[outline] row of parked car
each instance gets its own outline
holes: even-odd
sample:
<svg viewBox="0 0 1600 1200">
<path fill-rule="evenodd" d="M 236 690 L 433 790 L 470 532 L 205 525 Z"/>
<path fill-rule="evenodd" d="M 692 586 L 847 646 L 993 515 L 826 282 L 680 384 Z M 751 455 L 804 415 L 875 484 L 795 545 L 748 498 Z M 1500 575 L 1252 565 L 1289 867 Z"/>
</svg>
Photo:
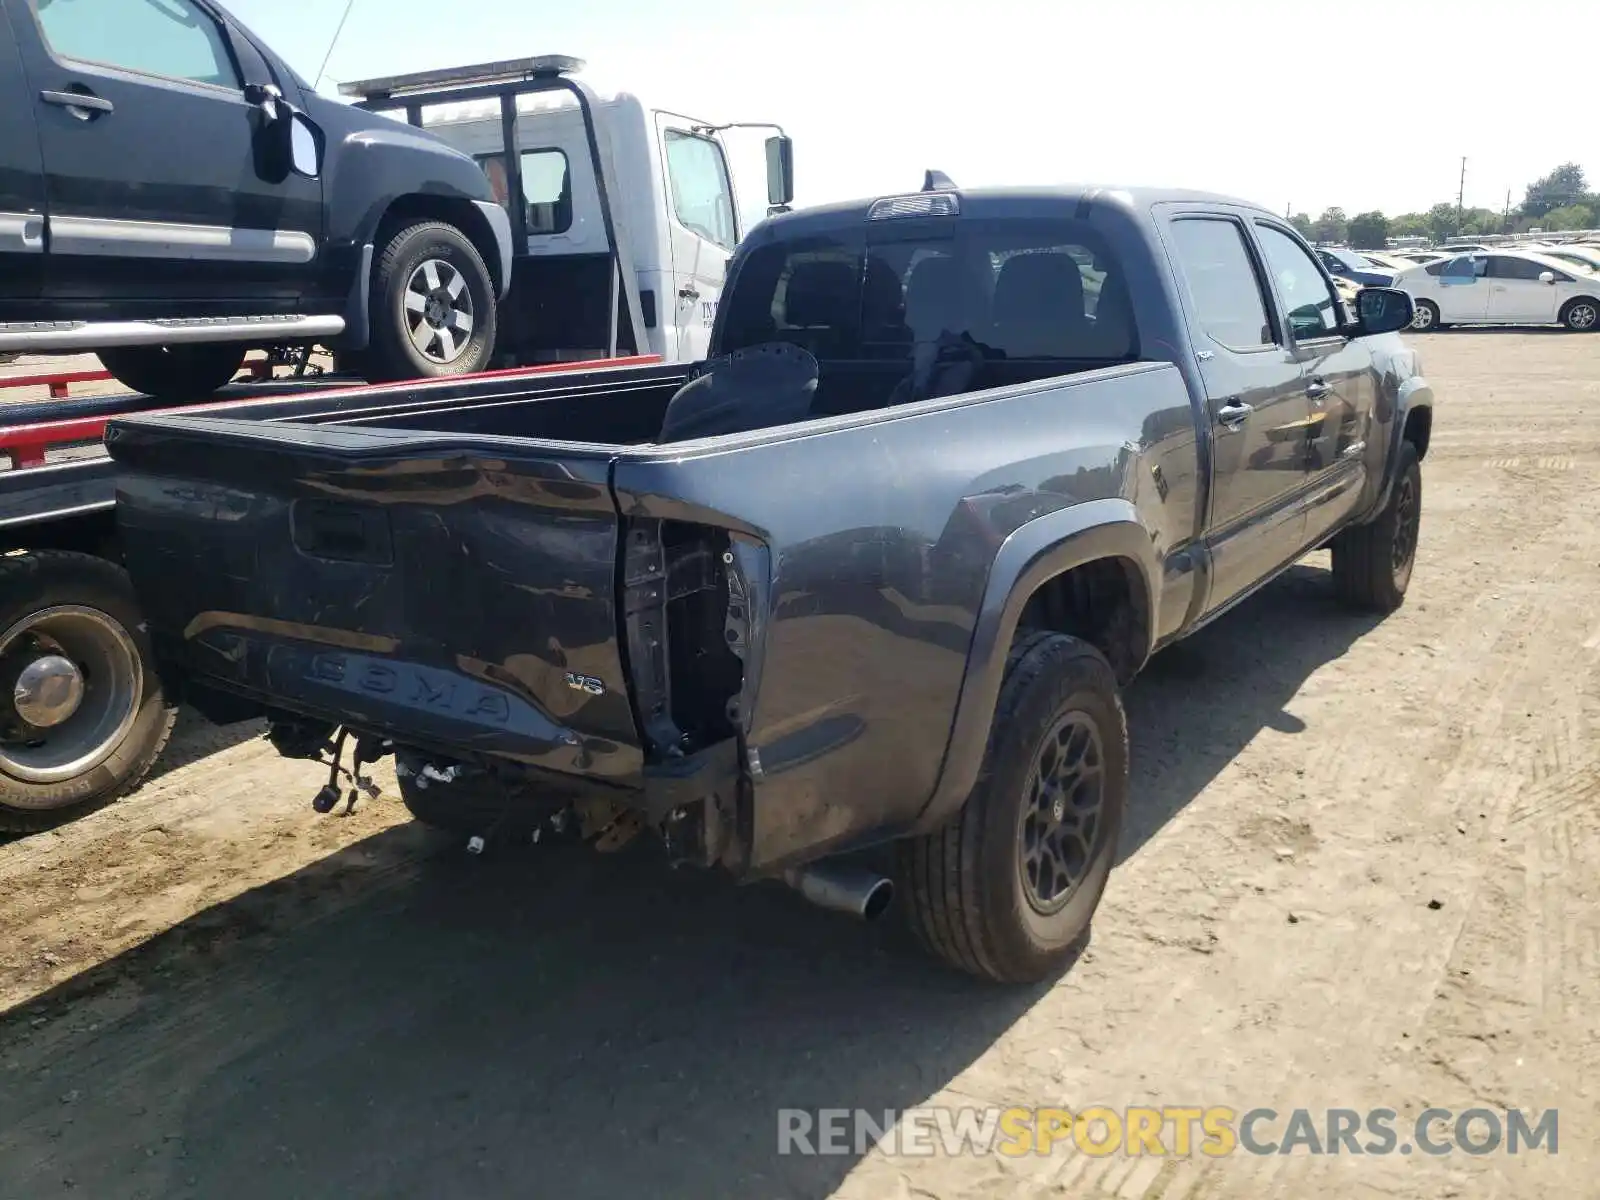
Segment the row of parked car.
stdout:
<svg viewBox="0 0 1600 1200">
<path fill-rule="evenodd" d="M 1600 328 L 1600 243 L 1573 242 L 1560 244 L 1526 243 L 1493 247 L 1475 244 L 1392 253 L 1319 246 L 1318 253 L 1348 301 L 1361 286 L 1398 287 L 1411 295 L 1416 309 L 1411 329 L 1420 333 L 1458 324 L 1557 324 L 1582 333 Z"/>
</svg>

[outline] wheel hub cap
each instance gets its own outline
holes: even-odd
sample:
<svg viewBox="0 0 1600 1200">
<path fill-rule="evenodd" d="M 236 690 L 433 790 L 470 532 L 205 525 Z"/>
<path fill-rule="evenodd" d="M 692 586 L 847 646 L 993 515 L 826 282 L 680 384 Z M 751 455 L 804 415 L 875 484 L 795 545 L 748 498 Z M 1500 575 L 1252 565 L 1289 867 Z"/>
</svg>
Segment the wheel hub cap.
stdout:
<svg viewBox="0 0 1600 1200">
<path fill-rule="evenodd" d="M 38 728 L 52 728 L 66 721 L 79 709 L 84 695 L 84 682 L 82 673 L 75 663 L 62 655 L 50 654 L 34 660 L 20 673 L 13 692 L 15 706 L 19 715 L 30 724 Z"/>
<path fill-rule="evenodd" d="M 444 260 L 430 259 L 419 265 L 408 280 L 404 296 L 406 331 L 416 351 L 434 363 L 447 364 L 461 357 L 470 343 L 475 325 L 472 292 L 460 271 Z"/>
<path fill-rule="evenodd" d="M 1042 742 L 1027 784 L 1029 791 L 1023 807 L 1020 832 L 1020 865 L 1024 892 L 1032 908 L 1047 914 L 1060 911 L 1069 902 L 1093 860 L 1101 837 L 1104 776 L 1104 755 L 1097 727 L 1085 713 L 1077 712 L 1064 715 Z"/>
<path fill-rule="evenodd" d="M 12 682 L 11 704 L 0 713 L 0 773 L 30 784 L 57 784 L 80 776 L 107 760 L 123 742 L 137 718 L 143 698 L 143 675 L 138 649 L 123 623 L 99 608 L 77 605 L 59 605 L 35 611 L 0 634 L 0 661 Z M 25 792 L 7 799 L 15 806 L 45 810 L 75 801 L 72 793 L 48 792 L 38 795 Z"/>
</svg>

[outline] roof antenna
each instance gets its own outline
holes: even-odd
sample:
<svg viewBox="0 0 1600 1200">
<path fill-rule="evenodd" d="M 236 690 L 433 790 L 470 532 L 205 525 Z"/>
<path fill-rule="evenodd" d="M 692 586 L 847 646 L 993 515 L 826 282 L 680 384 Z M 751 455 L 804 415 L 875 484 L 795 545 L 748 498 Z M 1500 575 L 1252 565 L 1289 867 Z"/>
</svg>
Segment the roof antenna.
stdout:
<svg viewBox="0 0 1600 1200">
<path fill-rule="evenodd" d="M 930 169 L 926 171 L 923 185 L 921 190 L 925 192 L 936 191 L 949 191 L 958 190 L 956 184 L 946 175 L 942 172 Z"/>
</svg>

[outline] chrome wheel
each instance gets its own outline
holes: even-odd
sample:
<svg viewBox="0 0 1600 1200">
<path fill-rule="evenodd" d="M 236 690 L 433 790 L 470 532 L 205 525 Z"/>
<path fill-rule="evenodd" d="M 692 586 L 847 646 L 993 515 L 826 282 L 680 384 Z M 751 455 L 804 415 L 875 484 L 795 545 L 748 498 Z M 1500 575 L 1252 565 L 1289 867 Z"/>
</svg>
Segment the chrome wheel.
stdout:
<svg viewBox="0 0 1600 1200">
<path fill-rule="evenodd" d="M 1595 305 L 1585 302 L 1573 305 L 1568 311 L 1567 324 L 1570 329 L 1577 331 L 1586 331 L 1594 329 L 1600 321 L 1600 312 Z"/>
<path fill-rule="evenodd" d="M 39 610 L 22 619 L 0 636 L 0 684 L 9 687 L 10 704 L 0 709 L 0 771 L 28 783 L 51 784 L 74 778 L 99 765 L 113 753 L 132 727 L 142 701 L 143 677 L 137 648 L 125 627 L 104 611 L 86 606 L 66 605 Z M 77 796 L 30 803 L 26 796 L 13 796 L 7 802 L 23 808 L 75 803 Z"/>
<path fill-rule="evenodd" d="M 475 327 L 472 295 L 465 276 L 449 263 L 439 259 L 427 259 L 414 270 L 405 286 L 404 303 L 408 333 L 417 351 L 432 362 L 446 364 L 454 362 L 465 352 Z"/>
<path fill-rule="evenodd" d="M 1436 319 L 1434 311 L 1431 307 L 1424 303 L 1418 303 L 1414 309 L 1414 314 L 1411 324 L 1412 329 L 1418 331 L 1424 331 L 1432 328 Z"/>
<path fill-rule="evenodd" d="M 1094 858 L 1104 798 L 1104 755 L 1097 727 L 1086 713 L 1071 712 L 1064 715 L 1042 741 L 1028 780 L 1028 797 L 1023 806 L 1019 834 L 1021 845 L 1020 865 L 1024 893 L 1033 909 L 1048 916 L 1065 908 Z"/>
</svg>

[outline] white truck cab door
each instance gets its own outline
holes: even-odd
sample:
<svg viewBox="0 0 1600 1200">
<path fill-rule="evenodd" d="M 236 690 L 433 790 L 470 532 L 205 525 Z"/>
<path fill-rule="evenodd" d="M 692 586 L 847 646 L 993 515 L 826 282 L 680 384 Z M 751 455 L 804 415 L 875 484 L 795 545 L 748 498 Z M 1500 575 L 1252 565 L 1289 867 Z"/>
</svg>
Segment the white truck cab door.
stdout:
<svg viewBox="0 0 1600 1200">
<path fill-rule="evenodd" d="M 738 239 L 735 196 L 724 148 L 714 137 L 695 131 L 691 121 L 658 113 L 658 134 L 665 179 L 666 227 L 669 232 L 672 277 L 659 305 L 670 345 L 675 341 L 679 361 L 696 362 L 708 357 L 711 331 L 729 260 Z"/>
</svg>

